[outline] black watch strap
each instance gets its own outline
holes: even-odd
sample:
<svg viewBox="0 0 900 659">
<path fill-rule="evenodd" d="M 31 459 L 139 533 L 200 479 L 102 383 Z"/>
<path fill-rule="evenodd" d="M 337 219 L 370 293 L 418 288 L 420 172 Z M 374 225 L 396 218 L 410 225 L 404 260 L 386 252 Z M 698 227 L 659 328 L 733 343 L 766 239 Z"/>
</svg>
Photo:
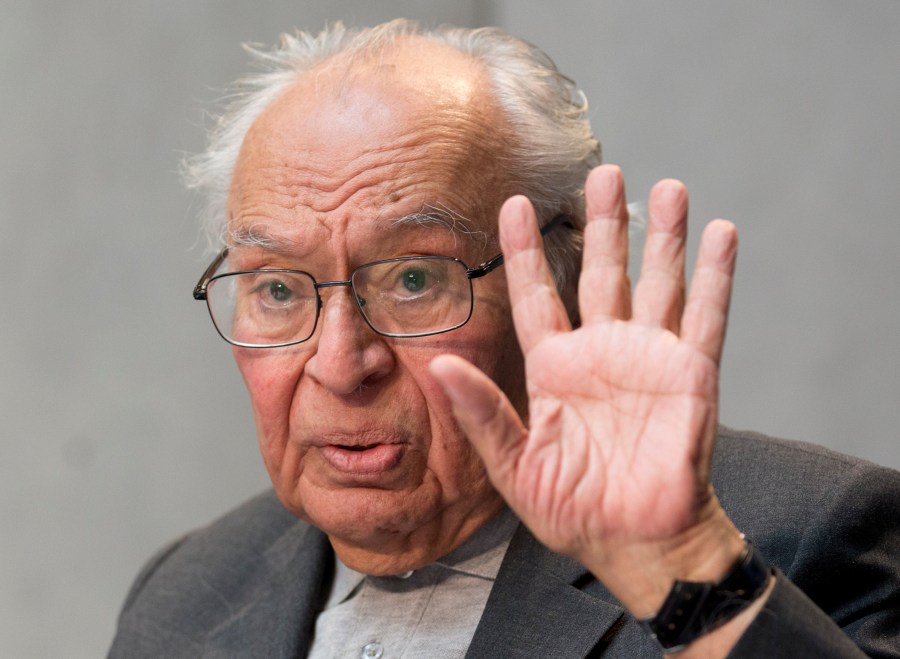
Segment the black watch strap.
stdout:
<svg viewBox="0 0 900 659">
<path fill-rule="evenodd" d="M 767 585 L 771 571 L 764 560 L 748 540 L 743 551 L 730 571 L 717 585 L 711 582 L 693 582 L 677 580 L 656 615 L 637 621 L 667 652 L 676 652 L 700 637 L 727 622 L 745 609 L 763 593 Z"/>
</svg>

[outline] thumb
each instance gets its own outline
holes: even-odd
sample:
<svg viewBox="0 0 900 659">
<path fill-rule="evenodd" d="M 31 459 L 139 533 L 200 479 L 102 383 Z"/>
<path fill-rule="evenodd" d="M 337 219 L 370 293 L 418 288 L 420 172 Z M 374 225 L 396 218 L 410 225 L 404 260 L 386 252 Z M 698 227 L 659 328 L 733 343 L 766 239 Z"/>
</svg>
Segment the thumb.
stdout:
<svg viewBox="0 0 900 659">
<path fill-rule="evenodd" d="M 457 422 L 485 463 L 490 479 L 499 492 L 509 501 L 519 457 L 525 445 L 527 430 L 507 397 L 492 380 L 476 367 L 462 358 L 451 355 L 441 355 L 432 360 L 429 366 L 431 372 L 449 399 Z"/>
</svg>

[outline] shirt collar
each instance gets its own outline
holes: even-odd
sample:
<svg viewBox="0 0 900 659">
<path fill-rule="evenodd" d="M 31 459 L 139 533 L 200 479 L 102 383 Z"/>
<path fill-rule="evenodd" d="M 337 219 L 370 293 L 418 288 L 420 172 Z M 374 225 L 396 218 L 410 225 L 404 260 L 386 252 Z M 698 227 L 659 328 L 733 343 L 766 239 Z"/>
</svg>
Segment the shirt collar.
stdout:
<svg viewBox="0 0 900 659">
<path fill-rule="evenodd" d="M 518 524 L 518 520 L 508 508 L 504 508 L 478 530 L 463 544 L 433 563 L 454 571 L 491 580 L 495 579 L 513 534 Z"/>
</svg>

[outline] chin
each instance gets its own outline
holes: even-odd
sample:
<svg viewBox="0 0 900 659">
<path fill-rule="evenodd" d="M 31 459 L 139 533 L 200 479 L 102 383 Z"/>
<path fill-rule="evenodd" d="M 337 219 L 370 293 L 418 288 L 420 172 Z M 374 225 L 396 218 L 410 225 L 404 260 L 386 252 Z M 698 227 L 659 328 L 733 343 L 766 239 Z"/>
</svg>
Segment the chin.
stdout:
<svg viewBox="0 0 900 659">
<path fill-rule="evenodd" d="M 279 494 L 283 504 L 293 513 L 329 535 L 344 542 L 364 547 L 376 548 L 383 545 L 390 545 L 426 526 L 440 514 L 440 501 L 420 489 L 388 490 L 370 487 L 350 487 L 324 491 L 317 488 L 286 498 Z"/>
</svg>

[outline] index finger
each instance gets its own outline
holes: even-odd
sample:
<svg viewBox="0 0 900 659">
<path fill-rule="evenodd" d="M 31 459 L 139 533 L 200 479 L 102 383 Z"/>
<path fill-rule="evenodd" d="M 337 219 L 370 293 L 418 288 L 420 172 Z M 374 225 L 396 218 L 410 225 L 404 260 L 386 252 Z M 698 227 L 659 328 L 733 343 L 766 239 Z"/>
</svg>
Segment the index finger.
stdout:
<svg viewBox="0 0 900 659">
<path fill-rule="evenodd" d="M 544 254 L 543 243 L 534 209 L 528 199 L 522 196 L 516 196 L 507 200 L 502 206 L 499 219 L 500 241 L 503 252 L 514 324 L 521 349 L 526 353 L 545 337 L 572 329 L 569 320 Z"/>
</svg>

